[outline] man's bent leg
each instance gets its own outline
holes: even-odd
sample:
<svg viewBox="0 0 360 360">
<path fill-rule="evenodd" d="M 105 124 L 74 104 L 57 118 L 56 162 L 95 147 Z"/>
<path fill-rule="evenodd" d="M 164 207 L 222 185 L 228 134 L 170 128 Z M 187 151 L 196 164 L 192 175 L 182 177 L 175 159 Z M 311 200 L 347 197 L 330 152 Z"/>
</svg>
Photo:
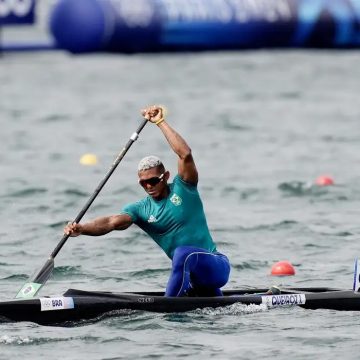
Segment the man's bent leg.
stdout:
<svg viewBox="0 0 360 360">
<path fill-rule="evenodd" d="M 221 296 L 220 287 L 225 285 L 229 277 L 230 267 L 227 257 L 219 253 L 212 253 L 200 248 L 188 246 L 183 246 L 176 249 L 173 256 L 172 269 L 165 296 L 182 296 L 186 294 L 191 287 L 191 282 L 197 288 L 201 289 L 201 293 L 210 294 L 207 296 Z"/>
<path fill-rule="evenodd" d="M 199 296 L 222 296 L 222 293 L 220 289 L 222 287 L 227 283 L 229 276 L 230 270 L 230 266 L 228 258 L 224 255 L 220 253 L 198 253 L 197 263 L 194 269 L 192 269 L 191 276 L 191 280 L 194 287 L 199 290 Z"/>
</svg>

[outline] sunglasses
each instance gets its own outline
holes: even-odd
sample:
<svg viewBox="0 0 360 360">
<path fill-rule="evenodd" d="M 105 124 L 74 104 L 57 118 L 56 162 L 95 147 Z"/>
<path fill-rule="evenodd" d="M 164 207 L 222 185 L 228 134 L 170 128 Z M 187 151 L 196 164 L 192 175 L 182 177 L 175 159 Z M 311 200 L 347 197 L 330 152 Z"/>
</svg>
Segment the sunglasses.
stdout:
<svg viewBox="0 0 360 360">
<path fill-rule="evenodd" d="M 163 177 L 165 173 L 164 173 L 159 176 L 157 176 L 147 179 L 139 180 L 139 184 L 143 187 L 147 186 L 145 185 L 155 186 L 160 183 L 163 179 Z"/>
</svg>

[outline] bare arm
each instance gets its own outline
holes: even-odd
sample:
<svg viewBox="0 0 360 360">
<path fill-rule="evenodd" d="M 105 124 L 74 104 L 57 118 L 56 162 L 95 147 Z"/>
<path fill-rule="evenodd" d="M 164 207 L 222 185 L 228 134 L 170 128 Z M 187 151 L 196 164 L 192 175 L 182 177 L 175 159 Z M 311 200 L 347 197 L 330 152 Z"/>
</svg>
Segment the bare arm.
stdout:
<svg viewBox="0 0 360 360">
<path fill-rule="evenodd" d="M 178 155 L 178 173 L 181 178 L 185 181 L 193 184 L 197 184 L 198 180 L 198 174 L 194 160 L 192 154 L 191 149 L 183 138 L 165 121 L 162 107 L 158 106 L 152 106 L 142 111 L 143 116 L 150 121 L 156 124 L 161 130 L 165 136 L 166 139 L 175 153 Z"/>
<path fill-rule="evenodd" d="M 69 223 L 64 229 L 64 234 L 74 237 L 81 235 L 98 236 L 104 235 L 114 230 L 124 230 L 128 228 L 132 224 L 132 220 L 130 216 L 126 214 L 122 214 L 118 215 L 114 215 L 110 216 L 100 217 L 94 220 L 83 224 Z"/>
</svg>

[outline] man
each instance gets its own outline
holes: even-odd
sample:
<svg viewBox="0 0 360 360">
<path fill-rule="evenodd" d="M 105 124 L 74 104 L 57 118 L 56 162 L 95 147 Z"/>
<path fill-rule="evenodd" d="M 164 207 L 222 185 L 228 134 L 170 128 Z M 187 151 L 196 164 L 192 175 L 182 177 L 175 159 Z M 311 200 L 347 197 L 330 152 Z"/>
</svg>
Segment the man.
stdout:
<svg viewBox="0 0 360 360">
<path fill-rule="evenodd" d="M 197 189 L 198 173 L 189 147 L 182 137 L 165 121 L 163 108 L 159 106 L 151 106 L 141 112 L 144 118 L 157 125 L 178 157 L 178 173 L 170 184 L 168 182 L 170 175 L 159 158 L 155 156 L 148 156 L 141 160 L 138 166 L 139 183 L 147 193 L 147 197 L 137 202 L 125 206 L 120 214 L 98 218 L 90 222 L 83 224 L 70 223 L 64 228 L 64 233 L 71 236 L 86 235 L 97 236 L 106 234 L 114 230 L 124 230 L 134 223 L 146 232 L 163 250 L 172 261 L 172 270 L 164 296 L 222 296 L 220 288 L 227 283 L 230 271 L 230 265 L 226 256 L 218 252 L 209 231 L 201 200 Z"/>
</svg>

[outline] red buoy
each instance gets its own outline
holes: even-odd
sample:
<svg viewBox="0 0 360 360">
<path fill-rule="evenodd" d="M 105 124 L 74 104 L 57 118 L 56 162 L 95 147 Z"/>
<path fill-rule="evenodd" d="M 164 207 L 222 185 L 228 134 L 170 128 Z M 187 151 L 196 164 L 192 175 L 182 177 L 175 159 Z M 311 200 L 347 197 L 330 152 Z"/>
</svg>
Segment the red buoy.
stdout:
<svg viewBox="0 0 360 360">
<path fill-rule="evenodd" d="M 272 266 L 271 271 L 271 275 L 278 276 L 288 276 L 295 275 L 295 270 L 292 264 L 288 261 L 279 261 Z"/>
<path fill-rule="evenodd" d="M 315 181 L 315 184 L 319 186 L 327 186 L 334 185 L 334 181 L 332 177 L 325 175 L 320 175 L 322 176 L 318 176 Z"/>
</svg>

